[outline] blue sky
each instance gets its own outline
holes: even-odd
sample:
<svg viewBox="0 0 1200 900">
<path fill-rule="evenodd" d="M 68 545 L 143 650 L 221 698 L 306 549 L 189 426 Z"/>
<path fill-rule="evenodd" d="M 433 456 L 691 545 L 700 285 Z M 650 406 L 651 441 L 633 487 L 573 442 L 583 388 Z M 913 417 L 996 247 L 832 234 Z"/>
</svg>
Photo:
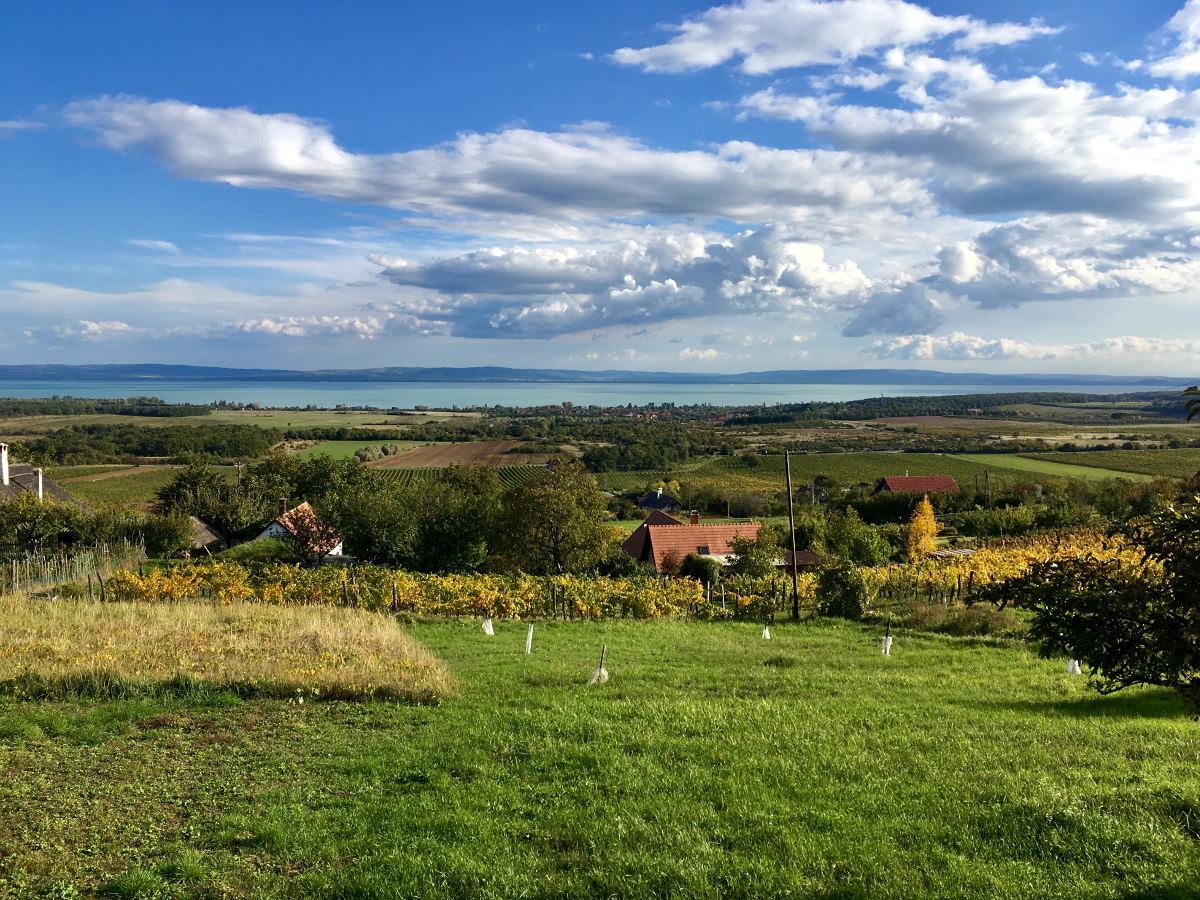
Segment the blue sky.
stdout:
<svg viewBox="0 0 1200 900">
<path fill-rule="evenodd" d="M 448 0 L 441 3 L 0 3 L 0 362 L 155 362 L 304 368 L 394 365 L 494 365 L 708 371 L 778 368 L 925 367 L 947 370 L 1194 374 L 1200 343 L 1200 2 L 907 3 L 896 0 L 752 0 L 716 5 L 648 0 L 582 4 Z"/>
</svg>

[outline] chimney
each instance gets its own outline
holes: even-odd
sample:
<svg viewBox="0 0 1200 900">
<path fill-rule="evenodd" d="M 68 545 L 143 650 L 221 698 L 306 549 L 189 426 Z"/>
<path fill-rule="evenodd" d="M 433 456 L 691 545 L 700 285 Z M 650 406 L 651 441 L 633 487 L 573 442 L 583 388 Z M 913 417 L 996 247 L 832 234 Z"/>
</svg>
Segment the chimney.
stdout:
<svg viewBox="0 0 1200 900">
<path fill-rule="evenodd" d="M 37 493 L 38 500 L 42 502 L 44 493 L 43 486 L 43 470 L 37 467 L 34 471 L 36 475 Z"/>
<path fill-rule="evenodd" d="M 905 472 L 905 477 L 908 477 L 909 475 L 909 470 L 906 469 Z"/>
<path fill-rule="evenodd" d="M 0 485 L 6 486 L 10 484 L 8 450 L 8 445 L 4 443 L 0 443 Z"/>
<path fill-rule="evenodd" d="M 287 498 L 279 498 L 279 513 L 280 517 L 284 516 L 288 512 L 287 503 Z"/>
<path fill-rule="evenodd" d="M 660 499 L 661 497 L 663 492 L 663 488 L 659 487 L 657 490 L 657 495 Z"/>
<path fill-rule="evenodd" d="M 689 520 L 691 525 L 699 525 L 699 516 L 698 511 L 692 510 L 690 513 L 690 518 Z"/>
</svg>

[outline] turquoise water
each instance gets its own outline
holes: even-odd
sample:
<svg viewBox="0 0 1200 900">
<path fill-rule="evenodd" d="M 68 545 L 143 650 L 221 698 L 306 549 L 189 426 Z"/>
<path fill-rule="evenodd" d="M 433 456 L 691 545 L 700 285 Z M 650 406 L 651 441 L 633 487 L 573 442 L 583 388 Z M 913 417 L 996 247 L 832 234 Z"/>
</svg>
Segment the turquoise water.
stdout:
<svg viewBox="0 0 1200 900">
<path fill-rule="evenodd" d="M 610 406 L 670 402 L 675 404 L 752 405 L 822 401 L 844 401 L 876 396 L 928 396 L 979 393 L 1047 392 L 1118 393 L 1168 389 L 1134 385 L 1084 386 L 1068 384 L 1012 385 L 943 384 L 939 385 L 834 384 L 621 384 L 453 382 L 428 383 L 165 381 L 132 379 L 117 381 L 0 381 L 0 396 L 25 397 L 73 396 L 87 398 L 121 398 L 143 395 L 157 396 L 168 402 L 210 403 L 221 400 L 281 407 L 333 407 L 337 405 L 412 408 L 419 405 L 440 408 L 492 405 L 530 407 L 570 402 L 578 406 Z"/>
</svg>

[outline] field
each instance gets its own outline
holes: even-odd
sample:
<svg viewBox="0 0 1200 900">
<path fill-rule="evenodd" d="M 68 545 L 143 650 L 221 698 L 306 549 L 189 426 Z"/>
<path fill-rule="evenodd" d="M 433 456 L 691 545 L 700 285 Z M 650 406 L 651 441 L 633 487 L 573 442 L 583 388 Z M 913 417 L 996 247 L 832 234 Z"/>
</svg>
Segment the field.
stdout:
<svg viewBox="0 0 1200 900">
<path fill-rule="evenodd" d="M 62 486 L 73 496 L 87 503 L 132 503 L 147 504 L 154 501 L 157 491 L 166 486 L 176 474 L 177 468 L 143 468 L 130 470 L 134 473 L 96 480 L 68 481 Z M 231 467 L 218 467 L 213 470 L 230 480 L 236 478 L 236 470 Z"/>
<path fill-rule="evenodd" d="M 426 446 L 423 442 L 407 441 L 326 441 L 298 453 L 299 458 L 308 460 L 320 455 L 328 455 L 335 459 L 347 459 L 353 457 L 358 450 L 368 447 L 379 447 L 383 443 L 390 445 L 396 445 L 406 450 L 419 447 Z"/>
<path fill-rule="evenodd" d="M 1200 471 L 1200 449 L 1120 450 L 1075 452 L 1062 457 L 1081 467 L 1103 467 L 1114 471 L 1122 477 L 1130 477 L 1130 473 L 1141 473 L 1148 476 L 1164 476 L 1180 478 L 1190 478 Z M 1039 454 L 1030 457 L 1042 460 L 1057 458 L 1051 455 Z"/>
<path fill-rule="evenodd" d="M 513 449 L 522 445 L 521 441 L 481 441 L 461 443 L 439 444 L 424 446 L 368 463 L 371 468 L 388 469 L 444 468 L 458 464 L 470 466 L 475 465 L 498 466 L 529 465 L 542 465 L 550 458 L 550 454 L 538 453 L 510 453 Z"/>
<path fill-rule="evenodd" d="M 46 469 L 46 476 L 60 482 L 74 478 L 79 478 L 108 473 L 124 471 L 130 467 L 120 464 L 113 464 L 109 465 L 87 465 L 51 467 Z"/>
<path fill-rule="evenodd" d="M 1064 672 L 1063 660 L 1038 660 L 1025 645 L 900 632 L 891 658 L 880 657 L 878 628 L 821 622 L 779 623 L 764 642 L 759 624 L 631 623 L 536 623 L 532 656 L 523 654 L 526 624 L 498 621 L 494 639 L 466 622 L 412 624 L 408 632 L 455 673 L 461 693 L 434 707 L 161 696 L 126 700 L 0 701 L 0 835 L 0 892 L 14 896 L 209 897 L 591 897 L 1032 898 L 1183 900 L 1200 884 L 1200 731 L 1166 690 L 1139 690 L 1102 698 Z M 608 684 L 583 686 L 606 643 Z"/>
<path fill-rule="evenodd" d="M 953 476 L 961 488 L 971 484 L 976 475 L 982 476 L 986 467 L 970 459 L 938 454 L 865 453 L 794 454 L 791 458 L 791 473 L 794 484 L 808 484 L 819 475 L 827 476 L 843 487 L 865 483 L 872 484 L 884 476 L 947 474 Z M 750 492 L 754 491 L 777 492 L 785 489 L 784 458 L 781 454 L 752 457 L 740 456 L 724 457 L 664 472 L 603 473 L 597 476 L 601 488 L 607 490 L 625 490 L 636 489 L 663 480 L 675 480 L 694 489 L 711 486 L 732 491 Z"/>
<path fill-rule="evenodd" d="M 442 469 L 428 468 L 419 468 L 405 469 L 372 467 L 378 476 L 405 485 L 432 480 L 440 473 Z M 541 467 L 532 465 L 503 465 L 494 467 L 502 487 L 513 487 L 525 483 L 541 470 Z"/>
<path fill-rule="evenodd" d="M 999 469 L 1060 477 L 1099 481 L 1118 478 L 1135 481 L 1150 481 L 1153 477 L 1129 472 L 1068 463 L 1061 461 L 1068 459 L 1074 461 L 1077 456 L 1090 455 L 1082 453 L 1065 454 L 1018 455 L 1010 454 L 964 454 L 957 458 L 978 462 L 990 470 Z"/>
</svg>

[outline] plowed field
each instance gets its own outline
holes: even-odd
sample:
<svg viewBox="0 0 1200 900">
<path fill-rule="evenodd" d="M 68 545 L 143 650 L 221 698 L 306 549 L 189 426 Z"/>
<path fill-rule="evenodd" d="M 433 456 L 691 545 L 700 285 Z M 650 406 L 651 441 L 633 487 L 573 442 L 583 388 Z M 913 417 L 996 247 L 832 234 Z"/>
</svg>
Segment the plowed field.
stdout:
<svg viewBox="0 0 1200 900">
<path fill-rule="evenodd" d="M 443 468 L 459 464 L 469 466 L 493 466 L 542 465 L 550 458 L 549 454 L 528 453 L 512 454 L 507 451 L 522 445 L 521 441 L 489 441 L 446 444 L 421 447 L 368 463 L 370 468 Z"/>
</svg>

